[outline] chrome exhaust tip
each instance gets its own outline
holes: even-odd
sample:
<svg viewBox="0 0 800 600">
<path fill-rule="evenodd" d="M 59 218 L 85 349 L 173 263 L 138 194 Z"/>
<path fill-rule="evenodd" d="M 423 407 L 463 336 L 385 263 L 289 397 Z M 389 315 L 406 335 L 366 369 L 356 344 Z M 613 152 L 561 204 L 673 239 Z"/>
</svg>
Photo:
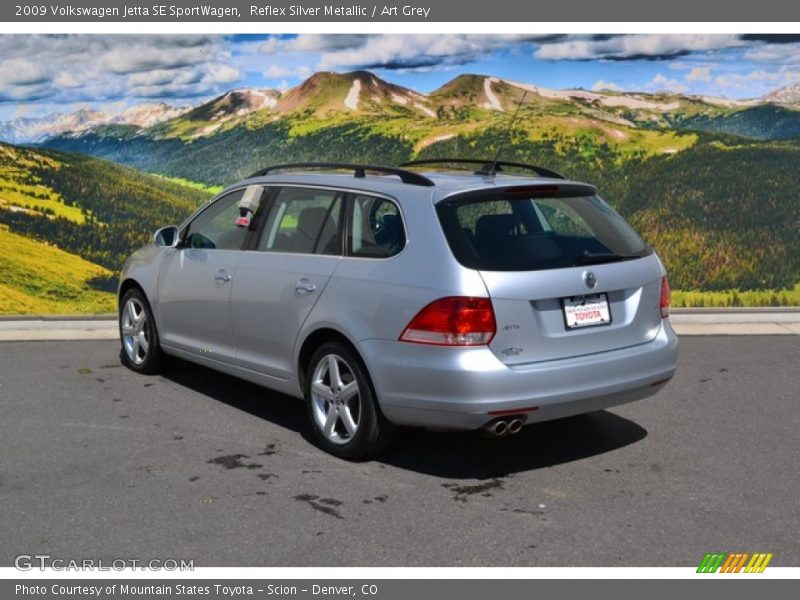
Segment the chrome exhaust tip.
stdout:
<svg viewBox="0 0 800 600">
<path fill-rule="evenodd" d="M 507 430 L 509 434 L 516 434 L 520 432 L 523 426 L 523 421 L 519 418 L 514 418 L 509 422 Z"/>
<path fill-rule="evenodd" d="M 507 434 L 509 429 L 509 425 L 508 422 L 502 419 L 498 419 L 498 420 L 491 422 L 483 427 L 484 432 L 491 437 L 501 437 Z"/>
</svg>

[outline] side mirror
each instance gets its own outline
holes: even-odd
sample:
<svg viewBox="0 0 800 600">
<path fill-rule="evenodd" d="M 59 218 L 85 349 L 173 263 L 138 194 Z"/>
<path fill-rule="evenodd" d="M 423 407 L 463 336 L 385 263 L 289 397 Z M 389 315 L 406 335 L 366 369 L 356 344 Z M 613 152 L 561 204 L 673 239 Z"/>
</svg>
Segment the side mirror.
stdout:
<svg viewBox="0 0 800 600">
<path fill-rule="evenodd" d="M 154 242 L 157 246 L 171 248 L 177 247 L 179 240 L 179 230 L 175 225 L 164 227 L 156 231 L 154 235 Z"/>
</svg>

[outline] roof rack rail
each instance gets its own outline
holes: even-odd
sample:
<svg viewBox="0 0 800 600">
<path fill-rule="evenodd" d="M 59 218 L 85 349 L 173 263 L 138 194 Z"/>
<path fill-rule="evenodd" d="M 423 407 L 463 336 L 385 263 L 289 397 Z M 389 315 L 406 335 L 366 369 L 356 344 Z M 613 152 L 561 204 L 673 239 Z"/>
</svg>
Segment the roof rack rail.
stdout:
<svg viewBox="0 0 800 600">
<path fill-rule="evenodd" d="M 438 159 L 423 159 L 405 162 L 401 166 L 406 167 L 447 163 L 462 164 L 481 165 L 481 168 L 474 172 L 478 175 L 493 175 L 494 173 L 503 171 L 503 167 L 513 167 L 526 170 L 531 171 L 542 177 L 561 179 L 566 179 L 564 176 L 554 171 L 541 167 L 524 163 L 478 159 L 444 158 Z"/>
<path fill-rule="evenodd" d="M 367 165 L 347 163 L 332 163 L 324 162 L 318 163 L 310 162 L 308 163 L 291 163 L 275 165 L 262 169 L 250 175 L 250 178 L 263 176 L 273 171 L 303 169 L 332 170 L 336 169 L 345 170 L 353 170 L 355 178 L 364 178 L 367 171 L 389 174 L 398 176 L 403 183 L 414 185 L 430 187 L 435 185 L 433 181 L 423 175 L 399 168 L 371 165 Z"/>
</svg>

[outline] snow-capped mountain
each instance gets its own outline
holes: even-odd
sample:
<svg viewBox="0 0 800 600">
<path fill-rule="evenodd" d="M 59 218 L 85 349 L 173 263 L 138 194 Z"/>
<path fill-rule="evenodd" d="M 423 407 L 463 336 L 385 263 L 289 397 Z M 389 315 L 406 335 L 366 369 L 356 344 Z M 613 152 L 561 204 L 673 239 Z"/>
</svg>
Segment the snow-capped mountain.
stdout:
<svg viewBox="0 0 800 600">
<path fill-rule="evenodd" d="M 800 103 L 800 83 L 777 89 L 761 98 L 765 102 L 785 104 Z"/>
<path fill-rule="evenodd" d="M 0 123 L 0 140 L 18 144 L 33 143 L 41 142 L 49 138 L 60 134 L 83 131 L 106 122 L 112 117 L 108 113 L 87 109 L 82 109 L 71 113 L 57 113 L 37 118 L 19 118 L 9 121 Z"/>
<path fill-rule="evenodd" d="M 101 111 L 85 108 L 69 113 L 56 113 L 42 117 L 32 118 L 23 117 L 0 123 L 0 140 L 15 144 L 24 144 L 39 143 L 56 136 L 67 134 L 77 134 L 102 125 L 115 124 L 126 124 L 146 128 L 166 120 L 179 116 L 187 111 L 190 107 L 175 107 L 162 102 L 136 105 L 116 115 Z"/>
<path fill-rule="evenodd" d="M 109 122 L 116 124 L 125 124 L 134 125 L 139 127 L 146 128 L 161 122 L 182 115 L 192 108 L 187 106 L 177 107 L 169 105 L 163 102 L 136 105 L 111 118 Z"/>
</svg>

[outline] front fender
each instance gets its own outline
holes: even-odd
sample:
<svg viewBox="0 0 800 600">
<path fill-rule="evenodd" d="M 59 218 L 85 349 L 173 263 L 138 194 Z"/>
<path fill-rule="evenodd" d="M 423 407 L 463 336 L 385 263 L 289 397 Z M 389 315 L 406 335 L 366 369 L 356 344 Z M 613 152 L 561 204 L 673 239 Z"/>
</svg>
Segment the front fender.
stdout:
<svg viewBox="0 0 800 600">
<path fill-rule="evenodd" d="M 165 249 L 159 248 L 152 243 L 137 250 L 127 258 L 122 267 L 118 289 L 118 300 L 124 285 L 132 281 L 139 285 L 145 293 L 152 310 L 156 313 L 158 302 L 158 276 Z"/>
</svg>

